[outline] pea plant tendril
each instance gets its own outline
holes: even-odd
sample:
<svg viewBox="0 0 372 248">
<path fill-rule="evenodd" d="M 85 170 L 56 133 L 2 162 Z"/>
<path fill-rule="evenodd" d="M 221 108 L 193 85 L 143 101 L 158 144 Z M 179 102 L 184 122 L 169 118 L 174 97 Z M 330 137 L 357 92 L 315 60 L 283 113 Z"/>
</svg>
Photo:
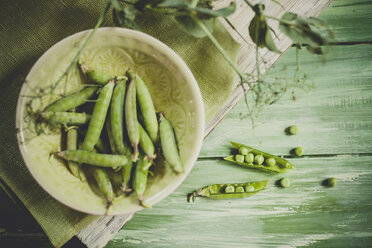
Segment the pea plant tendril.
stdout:
<svg viewBox="0 0 372 248">
<path fill-rule="evenodd" d="M 247 0 L 241 0 L 254 12 L 254 16 L 250 21 L 248 30 L 250 38 L 256 46 L 256 66 L 253 72 L 243 72 L 233 59 L 227 53 L 213 34 L 214 22 L 215 18 L 221 18 L 246 42 L 247 40 L 227 18 L 237 10 L 236 0 L 232 0 L 226 7 L 217 9 L 213 8 L 213 0 L 108 0 L 105 5 L 94 27 L 66 69 L 56 81 L 50 87 L 49 91 L 50 96 L 64 78 L 67 78 L 70 71 L 75 68 L 80 56 L 91 40 L 97 30 L 102 24 L 107 13 L 111 8 L 113 21 L 116 26 L 140 30 L 140 26 L 136 22 L 139 15 L 154 14 L 174 19 L 183 31 L 196 38 L 208 38 L 223 56 L 231 67 L 238 74 L 239 84 L 245 93 L 245 102 L 253 126 L 258 115 L 266 105 L 273 104 L 292 88 L 304 89 L 311 86 L 306 84 L 307 75 L 301 72 L 299 56 L 299 50 L 304 46 L 312 54 L 326 55 L 330 44 L 335 41 L 334 34 L 324 21 L 318 18 L 301 16 L 287 11 L 280 17 L 276 17 L 265 14 L 265 5 L 261 3 L 254 4 Z M 265 48 L 274 53 L 281 53 L 274 43 L 272 35 L 277 36 L 267 20 L 276 21 L 279 25 L 279 30 L 286 36 L 292 40 L 296 47 L 296 54 L 297 68 L 293 80 L 284 77 L 271 79 L 265 77 L 260 70 L 260 57 L 259 50 Z M 285 10 L 284 6 L 277 0 L 271 0 L 275 3 Z"/>
</svg>

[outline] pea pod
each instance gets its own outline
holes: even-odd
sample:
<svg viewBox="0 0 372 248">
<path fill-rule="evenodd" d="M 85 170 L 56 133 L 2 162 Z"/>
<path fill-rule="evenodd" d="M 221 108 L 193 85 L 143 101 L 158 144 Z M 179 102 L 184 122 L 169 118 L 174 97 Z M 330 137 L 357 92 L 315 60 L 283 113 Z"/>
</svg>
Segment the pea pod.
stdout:
<svg viewBox="0 0 372 248">
<path fill-rule="evenodd" d="M 127 165 L 129 160 L 126 156 L 122 155 L 105 154 L 97 153 L 92 151 L 78 150 L 67 150 L 63 151 L 56 152 L 57 156 L 58 156 L 66 160 L 71 161 L 75 161 L 80 163 L 84 163 L 88 165 L 92 165 L 102 167 L 122 167 Z"/>
<path fill-rule="evenodd" d="M 233 155 L 228 156 L 223 159 L 245 167 L 258 169 L 263 170 L 268 172 L 281 173 L 286 172 L 294 167 L 293 166 L 289 161 L 288 161 L 283 158 L 264 152 L 245 145 L 234 142 L 231 142 L 231 143 L 235 149 L 239 150 L 242 146 L 248 149 L 250 153 L 254 154 L 257 158 L 256 160 L 251 163 L 243 162 L 239 162 L 235 160 L 235 156 Z M 264 161 L 271 161 L 268 163 L 269 162 L 258 163 L 262 161 L 261 155 L 264 159 Z M 275 162 L 271 160 L 274 158 Z"/>
<path fill-rule="evenodd" d="M 162 115 L 160 117 L 160 137 L 163 154 L 165 158 L 165 159 L 176 173 L 181 173 L 184 171 L 183 164 L 180 158 L 176 141 L 175 133 L 174 132 L 171 122 L 168 120 Z"/>
<path fill-rule="evenodd" d="M 124 142 L 123 131 L 123 123 L 124 101 L 126 86 L 126 80 L 120 80 L 116 84 L 111 101 L 110 116 L 110 122 L 112 134 L 113 142 L 116 150 L 119 154 L 126 155 L 126 150 Z"/>
<path fill-rule="evenodd" d="M 91 115 L 85 113 L 67 112 L 42 112 L 41 114 L 40 112 L 41 119 L 42 118 L 48 122 L 53 124 L 72 125 L 81 125 L 85 124 L 89 122 L 91 118 Z"/>
<path fill-rule="evenodd" d="M 135 169 L 133 183 L 133 187 L 136 194 L 139 200 L 140 204 L 144 206 L 145 207 L 147 207 L 143 202 L 144 193 L 146 189 L 148 176 L 149 168 L 153 162 L 146 157 L 140 156 L 140 157 L 136 164 Z"/>
<path fill-rule="evenodd" d="M 69 150 L 75 150 L 77 149 L 78 135 L 77 127 L 76 126 L 72 126 L 74 127 L 71 127 L 66 130 L 67 134 L 66 143 L 66 148 Z M 73 161 L 68 161 L 68 166 L 71 173 L 71 174 L 80 179 L 81 179 L 80 172 L 79 164 L 77 162 Z"/>
<path fill-rule="evenodd" d="M 110 146 L 110 147 L 112 154 L 118 154 L 118 152 L 117 152 L 113 136 L 110 121 L 111 123 L 111 117 L 109 113 L 108 114 L 106 120 L 106 130 Z"/>
<path fill-rule="evenodd" d="M 133 156 L 132 154 L 133 159 L 131 159 L 135 162 L 137 161 L 139 153 L 138 152 L 138 146 L 140 138 L 140 133 L 138 125 L 137 113 L 136 100 L 136 85 L 134 80 L 131 80 L 129 84 L 128 89 L 126 94 L 125 105 L 125 117 L 128 136 L 130 141 L 133 148 Z"/>
<path fill-rule="evenodd" d="M 104 196 L 106 201 L 106 214 L 113 201 L 115 197 L 115 196 L 111 182 L 109 177 L 107 173 L 104 168 L 94 167 L 96 168 L 91 168 L 91 170 L 90 171 L 94 178 L 100 191 Z"/>
<path fill-rule="evenodd" d="M 153 143 L 157 143 L 159 136 L 159 126 L 157 118 L 155 109 L 151 95 L 146 85 L 140 76 L 130 71 L 126 73 L 129 79 L 135 80 L 138 103 L 143 117 L 144 127 L 151 139 Z"/>
<path fill-rule="evenodd" d="M 265 181 L 251 182 L 244 183 L 224 184 L 215 184 L 204 187 L 196 191 L 191 193 L 189 197 L 189 201 L 194 201 L 197 196 L 206 197 L 213 199 L 223 199 L 242 198 L 249 197 L 259 192 L 265 188 L 268 182 L 266 179 Z"/>
<path fill-rule="evenodd" d="M 65 97 L 58 100 L 48 105 L 44 110 L 44 112 L 50 112 L 48 111 L 57 112 L 63 112 L 71 110 L 87 102 L 88 99 L 92 97 L 95 93 L 97 91 L 98 87 L 87 87 L 85 88 L 77 91 L 77 92 Z"/>
<path fill-rule="evenodd" d="M 145 153 L 150 160 L 154 160 L 156 157 L 154 144 L 153 144 L 151 139 L 140 123 L 138 123 L 140 132 L 140 139 L 139 144 L 144 153 Z"/>
<path fill-rule="evenodd" d="M 92 116 L 89 124 L 88 129 L 81 148 L 83 150 L 92 151 L 94 147 L 97 143 L 99 138 L 105 121 L 111 98 L 113 90 L 114 85 L 114 81 L 111 81 L 103 87 L 99 95 L 94 107 Z"/>
<path fill-rule="evenodd" d="M 103 72 L 98 70 L 94 70 L 90 69 L 87 65 L 80 65 L 80 69 L 83 74 L 86 75 L 89 80 L 97 84 L 104 85 L 114 78 L 113 76 L 107 75 L 107 74 Z"/>
</svg>

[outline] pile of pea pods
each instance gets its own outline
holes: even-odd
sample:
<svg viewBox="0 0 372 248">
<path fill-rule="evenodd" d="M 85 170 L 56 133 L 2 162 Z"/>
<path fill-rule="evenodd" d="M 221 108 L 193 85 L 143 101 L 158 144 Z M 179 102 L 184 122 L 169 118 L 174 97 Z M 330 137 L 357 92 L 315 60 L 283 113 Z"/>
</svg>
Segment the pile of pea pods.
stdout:
<svg viewBox="0 0 372 248">
<path fill-rule="evenodd" d="M 133 192 L 137 195 L 140 204 L 144 205 L 144 195 L 150 168 L 157 156 L 163 156 L 175 173 L 183 173 L 183 165 L 179 155 L 176 137 L 171 122 L 162 114 L 157 115 L 151 95 L 145 83 L 137 73 L 128 70 L 124 76 L 120 77 L 111 76 L 83 65 L 79 66 L 82 73 L 91 83 L 83 88 L 48 105 L 40 114 L 41 120 L 49 124 L 60 125 L 65 128 L 66 142 L 66 150 L 57 151 L 56 156 L 65 160 L 70 172 L 76 177 L 82 180 L 89 178 L 88 182 L 92 181 L 104 197 L 107 204 L 107 210 L 111 205 L 114 199 L 119 195 L 127 195 Z M 90 113 L 79 111 L 84 110 L 84 106 L 94 101 L 93 109 Z"/>
</svg>

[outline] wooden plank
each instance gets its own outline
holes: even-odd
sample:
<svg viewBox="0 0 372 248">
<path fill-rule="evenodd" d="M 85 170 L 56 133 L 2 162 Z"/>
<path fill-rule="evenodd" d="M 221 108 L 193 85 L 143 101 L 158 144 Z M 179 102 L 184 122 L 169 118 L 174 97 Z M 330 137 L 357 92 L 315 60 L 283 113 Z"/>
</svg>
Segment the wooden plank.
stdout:
<svg viewBox="0 0 372 248">
<path fill-rule="evenodd" d="M 310 0 L 305 2 L 297 0 L 285 0 L 280 2 L 290 11 L 311 16 L 318 16 L 322 10 L 327 7 L 332 0 Z M 226 115 L 236 104 L 243 95 L 243 90 L 238 86 L 232 93 L 228 101 L 206 126 L 205 135 L 208 135 L 213 129 Z M 247 27 L 254 14 L 252 10 L 240 1 L 240 5 L 236 12 L 229 18 L 238 28 L 243 33 L 245 37 L 248 37 L 247 31 Z M 94 247 L 103 247 L 115 234 L 114 230 L 118 230 L 121 226 L 125 224 L 125 221 L 119 222 L 115 220 L 118 218 L 122 218 L 121 216 L 114 217 L 102 217 L 98 220 L 106 223 L 116 223 L 112 226 L 108 225 L 102 229 L 99 223 L 96 228 L 92 228 L 91 230 L 100 229 L 100 234 L 101 236 L 99 245 Z M 243 70 L 249 72 L 254 69 L 254 59 L 255 47 L 252 43 L 248 44 L 244 43 L 239 54 L 238 63 Z M 283 9 L 272 1 L 264 1 L 266 5 L 267 14 L 278 17 L 285 13 Z M 267 65 L 262 65 L 261 71 L 265 71 L 267 67 L 271 66 L 279 57 L 279 55 L 268 51 L 267 49 L 263 49 L 262 54 L 263 58 L 267 61 Z M 95 238 L 96 234 L 91 234 L 89 230 L 83 230 L 76 236 L 86 244 L 90 244 L 97 243 Z M 277 46 L 280 50 L 284 51 L 291 46 L 291 41 L 283 35 L 279 33 L 278 38 L 275 38 Z M 241 42 L 241 38 L 235 34 L 235 38 Z M 227 29 L 232 33 L 231 28 Z M 274 29 L 278 31 L 276 26 Z"/>
<path fill-rule="evenodd" d="M 370 153 L 372 149 L 372 83 L 372 45 L 354 45 L 352 46 L 335 46 L 330 58 L 326 64 L 321 63 L 319 58 L 310 54 L 306 51 L 301 52 L 302 70 L 309 75 L 309 79 L 316 84 L 316 88 L 308 92 L 300 93 L 296 101 L 291 100 L 289 96 L 285 96 L 278 102 L 266 108 L 261 114 L 257 122 L 257 126 L 253 133 L 251 129 L 251 120 L 248 118 L 241 120 L 241 114 L 246 114 L 247 110 L 243 100 L 234 109 L 204 141 L 200 157 L 218 157 L 229 152 L 230 146 L 228 142 L 231 140 L 259 148 L 274 154 L 287 155 L 292 148 L 298 146 L 303 146 L 306 154 L 333 154 L 356 153 Z M 295 70 L 295 48 L 291 48 L 280 60 L 269 74 L 274 77 L 285 74 L 292 75 Z M 284 129 L 292 124 L 297 124 L 300 130 L 297 136 L 285 136 Z M 284 66 L 288 66 L 286 70 L 282 70 Z"/>
<path fill-rule="evenodd" d="M 337 156 L 326 158 L 308 158 L 292 159 L 296 169 L 285 175 L 291 179 L 292 184 L 290 188 L 282 189 L 275 187 L 273 183 L 284 175 L 274 175 L 231 165 L 224 161 L 209 159 L 199 160 L 190 175 L 176 191 L 152 209 L 147 209 L 136 214 L 131 222 L 127 223 L 125 227 L 107 246 L 108 248 L 121 247 L 256 247 L 291 247 L 327 244 L 329 248 L 341 243 L 343 247 L 356 247 L 372 240 L 372 204 L 370 200 L 372 196 L 372 156 Z M 186 201 L 186 194 L 208 184 L 231 182 L 241 182 L 265 179 L 270 180 L 267 190 L 246 199 L 223 200 L 199 199 L 193 204 Z M 335 188 L 327 188 L 321 185 L 321 181 L 329 177 L 336 177 L 339 182 Z"/>
</svg>

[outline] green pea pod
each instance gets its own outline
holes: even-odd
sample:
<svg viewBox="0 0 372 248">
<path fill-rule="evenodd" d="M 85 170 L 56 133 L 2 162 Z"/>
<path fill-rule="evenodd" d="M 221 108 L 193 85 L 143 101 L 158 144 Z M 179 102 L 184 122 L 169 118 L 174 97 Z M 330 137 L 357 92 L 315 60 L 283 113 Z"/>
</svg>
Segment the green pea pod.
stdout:
<svg viewBox="0 0 372 248">
<path fill-rule="evenodd" d="M 67 112 L 44 112 L 40 113 L 41 118 L 52 124 L 73 125 L 81 125 L 85 124 L 89 122 L 91 118 L 91 115 L 85 113 Z"/>
<path fill-rule="evenodd" d="M 281 173 L 287 172 L 294 167 L 293 166 L 289 161 L 288 161 L 283 158 L 264 152 L 245 145 L 233 142 L 231 142 L 234 148 L 238 149 L 242 147 L 246 147 L 249 151 L 249 153 L 251 153 L 257 156 L 258 155 L 262 155 L 265 161 L 270 158 L 269 162 L 270 161 L 272 157 L 275 161 L 275 163 L 272 162 L 268 163 L 264 162 L 260 164 L 258 164 L 255 162 L 251 163 L 243 162 L 239 162 L 235 160 L 235 156 L 233 155 L 225 157 L 224 160 L 226 160 L 245 167 L 263 170 L 268 172 Z"/>
<path fill-rule="evenodd" d="M 151 139 L 153 143 L 157 143 L 159 138 L 159 126 L 157 118 L 155 109 L 151 95 L 146 85 L 139 75 L 129 71 L 127 73 L 128 78 L 135 81 L 138 103 L 143 117 L 144 127 Z"/>
<path fill-rule="evenodd" d="M 98 140 L 97 145 L 96 143 L 95 147 L 100 153 L 107 154 L 110 152 L 109 149 L 106 144 L 102 139 L 101 136 Z"/>
<path fill-rule="evenodd" d="M 77 149 L 78 135 L 77 127 L 76 126 L 72 126 L 66 130 L 67 134 L 66 143 L 66 148 L 69 150 L 75 150 Z M 81 179 L 80 172 L 79 164 L 76 162 L 72 161 L 68 161 L 68 166 L 71 173 L 71 174 L 80 179 Z"/>
<path fill-rule="evenodd" d="M 204 187 L 190 194 L 189 201 L 193 201 L 197 196 L 206 197 L 213 199 L 223 199 L 244 198 L 249 197 L 259 192 L 265 188 L 269 180 L 264 181 L 252 182 L 243 183 L 225 184 L 215 184 Z"/>
<path fill-rule="evenodd" d="M 106 120 L 106 130 L 110 146 L 111 150 L 112 153 L 114 154 L 118 154 L 118 150 L 117 152 L 116 147 L 115 145 L 113 136 L 110 122 L 111 117 L 109 113 L 108 114 Z"/>
<path fill-rule="evenodd" d="M 149 170 L 150 165 L 151 167 L 152 161 L 150 160 L 146 157 L 140 156 L 140 157 L 136 164 L 135 169 L 133 183 L 133 187 L 136 194 L 142 206 L 147 207 L 143 202 L 144 193 L 146 189 L 147 185 L 148 176 Z"/>
<path fill-rule="evenodd" d="M 44 110 L 44 112 L 50 112 L 48 111 L 57 112 L 63 112 L 71 110 L 85 103 L 94 95 L 98 88 L 99 87 L 87 87 L 74 93 L 70 95 L 60 99 L 54 102 L 47 106 Z"/>
<path fill-rule="evenodd" d="M 104 85 L 114 78 L 113 76 L 108 75 L 103 72 L 96 70 L 92 70 L 86 65 L 80 65 L 80 68 L 83 74 L 86 75 L 89 80 L 97 84 Z"/>
<path fill-rule="evenodd" d="M 111 81 L 103 87 L 99 95 L 94 107 L 92 116 L 89 124 L 88 129 L 81 148 L 83 150 L 92 151 L 94 147 L 97 143 L 101 133 L 104 124 L 111 99 L 112 94 L 114 86 L 114 81 Z"/>
<path fill-rule="evenodd" d="M 150 160 L 154 160 L 156 158 L 155 149 L 154 145 L 150 137 L 141 125 L 142 124 L 138 123 L 140 132 L 140 139 L 139 144 L 141 148 Z"/>
<path fill-rule="evenodd" d="M 122 167 L 127 165 L 130 160 L 124 155 L 103 154 L 94 152 L 93 151 L 77 150 L 67 150 L 63 151 L 57 152 L 57 156 L 58 156 L 69 161 L 74 161 L 91 165 L 102 167 Z"/>
<path fill-rule="evenodd" d="M 133 157 L 132 161 L 136 162 L 138 158 L 138 146 L 140 138 L 140 134 L 137 117 L 136 96 L 136 85 L 134 80 L 130 80 L 132 81 L 129 84 L 128 89 L 126 94 L 125 105 L 125 117 L 128 136 L 130 141 L 133 148 L 133 153 L 132 157 Z"/>
<path fill-rule="evenodd" d="M 101 192 L 104 196 L 106 200 L 107 206 L 106 205 L 107 210 L 108 210 L 110 206 L 111 206 L 115 196 L 111 182 L 109 177 L 107 173 L 103 168 L 95 167 L 90 170 L 97 184 L 97 185 Z"/>
<path fill-rule="evenodd" d="M 173 170 L 177 173 L 181 173 L 184 171 L 183 164 L 180 158 L 177 145 L 176 143 L 176 139 L 174 131 L 171 122 L 168 120 L 162 115 L 160 117 L 160 137 L 163 154 L 165 158 L 165 159 L 170 165 Z"/>
<path fill-rule="evenodd" d="M 126 151 L 125 146 L 123 134 L 123 122 L 124 102 L 126 86 L 126 80 L 120 80 L 115 87 L 112 98 L 111 102 L 110 115 L 110 122 L 112 134 L 113 141 L 112 141 L 118 154 L 126 155 Z"/>
</svg>

